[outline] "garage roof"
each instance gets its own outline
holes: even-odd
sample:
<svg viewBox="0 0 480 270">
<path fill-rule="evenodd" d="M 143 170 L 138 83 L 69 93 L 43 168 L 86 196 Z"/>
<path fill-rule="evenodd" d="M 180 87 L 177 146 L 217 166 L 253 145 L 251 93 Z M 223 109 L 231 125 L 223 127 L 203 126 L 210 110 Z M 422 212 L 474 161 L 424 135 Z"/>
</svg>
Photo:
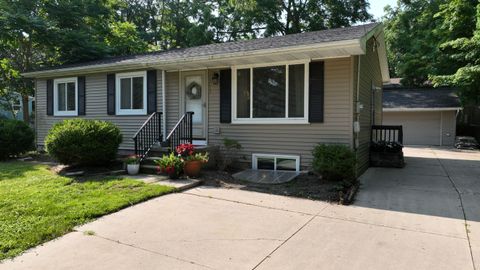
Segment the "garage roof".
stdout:
<svg viewBox="0 0 480 270">
<path fill-rule="evenodd" d="M 392 89 L 389 87 L 385 87 L 383 93 L 383 105 L 384 111 L 420 110 L 457 110 L 461 108 L 460 100 L 455 92 L 455 89 L 449 88 L 396 88 Z"/>
</svg>

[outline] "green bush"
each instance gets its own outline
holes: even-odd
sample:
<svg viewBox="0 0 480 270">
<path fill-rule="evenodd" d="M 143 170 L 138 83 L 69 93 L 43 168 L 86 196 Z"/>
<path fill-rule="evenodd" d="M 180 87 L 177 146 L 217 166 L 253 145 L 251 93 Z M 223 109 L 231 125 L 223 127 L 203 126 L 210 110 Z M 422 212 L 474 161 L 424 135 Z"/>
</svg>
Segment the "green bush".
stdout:
<svg viewBox="0 0 480 270">
<path fill-rule="evenodd" d="M 45 139 L 46 152 L 58 161 L 64 164 L 87 165 L 103 165 L 115 159 L 119 145 L 122 141 L 122 136 L 119 128 L 110 122 L 94 120 L 78 119 L 73 119 L 69 120 L 65 120 L 54 125 Z"/>
<path fill-rule="evenodd" d="M 16 120 L 4 119 L 0 119 L 0 159 L 5 159 L 11 156 L 17 155 L 33 149 L 34 136 L 34 132 L 28 125 L 21 121 Z"/>
<path fill-rule="evenodd" d="M 355 154 L 348 146 L 342 145 L 334 145 L 318 144 L 313 151 L 313 162 L 312 166 L 314 171 L 319 174 L 325 179 L 332 181 L 343 181 L 350 182 L 355 179 L 355 171 L 356 159 Z"/>
</svg>

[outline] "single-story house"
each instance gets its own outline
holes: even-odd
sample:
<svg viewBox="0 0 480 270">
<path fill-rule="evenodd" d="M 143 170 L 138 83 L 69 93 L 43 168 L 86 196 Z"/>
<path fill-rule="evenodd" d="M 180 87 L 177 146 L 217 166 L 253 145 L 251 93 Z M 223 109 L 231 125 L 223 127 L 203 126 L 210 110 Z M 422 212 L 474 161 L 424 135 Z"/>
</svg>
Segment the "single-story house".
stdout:
<svg viewBox="0 0 480 270">
<path fill-rule="evenodd" d="M 0 98 L 0 118 L 23 120 L 23 105 L 21 95 L 15 92 L 14 95 L 16 96 L 15 100 L 13 100 L 13 104 L 8 104 L 8 102 L 12 102 L 12 101 L 3 99 L 4 98 Z M 31 115 L 34 109 L 34 97 L 29 97 L 28 108 L 29 114 Z M 12 114 L 11 110 L 9 110 L 10 106 L 14 111 L 16 115 Z"/>
<path fill-rule="evenodd" d="M 419 145 L 450 146 L 454 144 L 456 132 L 456 120 L 457 114 L 461 108 L 460 102 L 458 97 L 455 93 L 455 89 L 449 88 L 414 88 L 402 87 L 394 83 L 383 86 L 383 125 L 403 125 L 403 139 L 405 145 Z"/>
<path fill-rule="evenodd" d="M 364 25 L 251 40 L 221 43 L 121 57 L 103 59 L 96 61 L 27 72 L 23 76 L 35 79 L 37 104 L 36 109 L 37 120 L 36 125 L 37 146 L 43 147 L 45 137 L 53 124 L 64 119 L 75 117 L 106 120 L 115 123 L 123 131 L 124 139 L 120 147 L 123 152 L 135 150 L 135 142 L 131 139 L 153 113 L 161 113 L 162 140 L 174 133 L 179 119 L 185 119 L 189 111 L 193 112 L 191 128 L 194 144 L 212 146 L 221 145 L 224 138 L 237 140 L 243 147 L 236 153 L 241 161 L 250 163 L 253 168 L 261 167 L 265 164 L 273 164 L 271 169 L 301 170 L 311 166 L 313 147 L 319 143 L 332 143 L 345 144 L 356 151 L 358 159 L 358 173 L 363 172 L 369 165 L 369 146 L 371 124 L 381 120 L 382 110 L 381 95 L 382 83 L 389 81 L 388 68 L 382 24 L 373 23 Z"/>
</svg>

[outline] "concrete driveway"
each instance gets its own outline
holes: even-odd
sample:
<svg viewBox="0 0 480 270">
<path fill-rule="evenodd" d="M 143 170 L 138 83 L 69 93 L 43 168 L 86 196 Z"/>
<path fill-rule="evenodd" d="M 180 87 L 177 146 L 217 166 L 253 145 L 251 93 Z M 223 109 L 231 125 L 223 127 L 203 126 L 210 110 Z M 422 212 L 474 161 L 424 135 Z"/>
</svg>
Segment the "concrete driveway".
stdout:
<svg viewBox="0 0 480 270">
<path fill-rule="evenodd" d="M 403 169 L 391 169 L 371 168 L 362 178 L 363 185 L 353 206 L 339 206 L 326 203 L 244 191 L 200 187 L 186 192 L 168 195 L 134 206 L 80 227 L 74 232 L 29 251 L 23 255 L 0 264 L 1 269 L 203 269 L 432 269 L 480 269 L 480 154 L 459 152 L 445 149 L 406 148 L 407 166 Z"/>
</svg>

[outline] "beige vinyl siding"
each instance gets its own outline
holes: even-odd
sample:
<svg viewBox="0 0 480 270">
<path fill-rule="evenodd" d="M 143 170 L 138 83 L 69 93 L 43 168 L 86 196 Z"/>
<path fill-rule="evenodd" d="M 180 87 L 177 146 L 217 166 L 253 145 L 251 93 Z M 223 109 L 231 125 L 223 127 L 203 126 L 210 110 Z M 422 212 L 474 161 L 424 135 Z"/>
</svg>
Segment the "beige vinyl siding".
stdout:
<svg viewBox="0 0 480 270">
<path fill-rule="evenodd" d="M 311 152 L 314 146 L 319 143 L 341 143 L 351 146 L 352 138 L 351 125 L 352 121 L 351 108 L 351 58 L 325 60 L 325 100 L 324 123 L 300 124 L 221 124 L 219 120 L 219 84 L 213 85 L 210 79 L 208 113 L 209 120 L 208 133 L 208 144 L 213 145 L 221 145 L 224 137 L 238 140 L 243 147 L 238 153 L 238 157 L 246 162 L 251 162 L 252 153 L 299 155 L 301 159 L 301 167 L 310 168 L 312 159 Z M 209 78 L 213 77 L 214 70 L 209 70 Z"/>
<path fill-rule="evenodd" d="M 166 109 L 167 135 L 169 133 L 179 120 L 180 109 L 179 86 L 179 72 L 178 71 L 174 72 L 166 72 L 166 82 L 165 86 L 166 90 Z"/>
<path fill-rule="evenodd" d="M 360 122 L 360 131 L 358 135 L 357 159 L 358 165 L 358 173 L 361 174 L 369 167 L 369 154 L 370 138 L 372 119 L 372 95 L 373 93 L 372 86 L 382 87 L 382 79 L 379 61 L 378 58 L 377 50 L 374 51 L 373 47 L 374 41 L 372 37 L 367 43 L 365 55 L 358 56 L 360 63 L 360 81 L 359 85 L 360 89 L 359 94 L 360 94 L 359 99 L 360 103 L 363 104 L 363 109 L 360 114 L 359 118 Z M 376 123 L 381 125 L 381 114 L 382 110 L 381 105 L 381 90 L 376 92 L 375 106 L 376 110 Z"/>
<path fill-rule="evenodd" d="M 121 129 L 123 136 L 123 141 L 119 149 L 133 149 L 134 146 L 132 138 L 135 133 L 147 119 L 148 115 L 136 116 L 116 116 L 107 114 L 107 73 L 93 74 L 86 76 L 86 115 L 78 117 L 89 119 L 105 120 L 114 123 Z M 36 115 L 37 127 L 37 145 L 43 146 L 45 138 L 53 124 L 66 119 L 71 119 L 76 117 L 68 117 L 48 116 L 46 113 L 46 80 L 41 79 L 36 81 L 37 107 Z M 161 71 L 157 71 L 157 110 L 161 111 L 162 80 Z"/>
</svg>

